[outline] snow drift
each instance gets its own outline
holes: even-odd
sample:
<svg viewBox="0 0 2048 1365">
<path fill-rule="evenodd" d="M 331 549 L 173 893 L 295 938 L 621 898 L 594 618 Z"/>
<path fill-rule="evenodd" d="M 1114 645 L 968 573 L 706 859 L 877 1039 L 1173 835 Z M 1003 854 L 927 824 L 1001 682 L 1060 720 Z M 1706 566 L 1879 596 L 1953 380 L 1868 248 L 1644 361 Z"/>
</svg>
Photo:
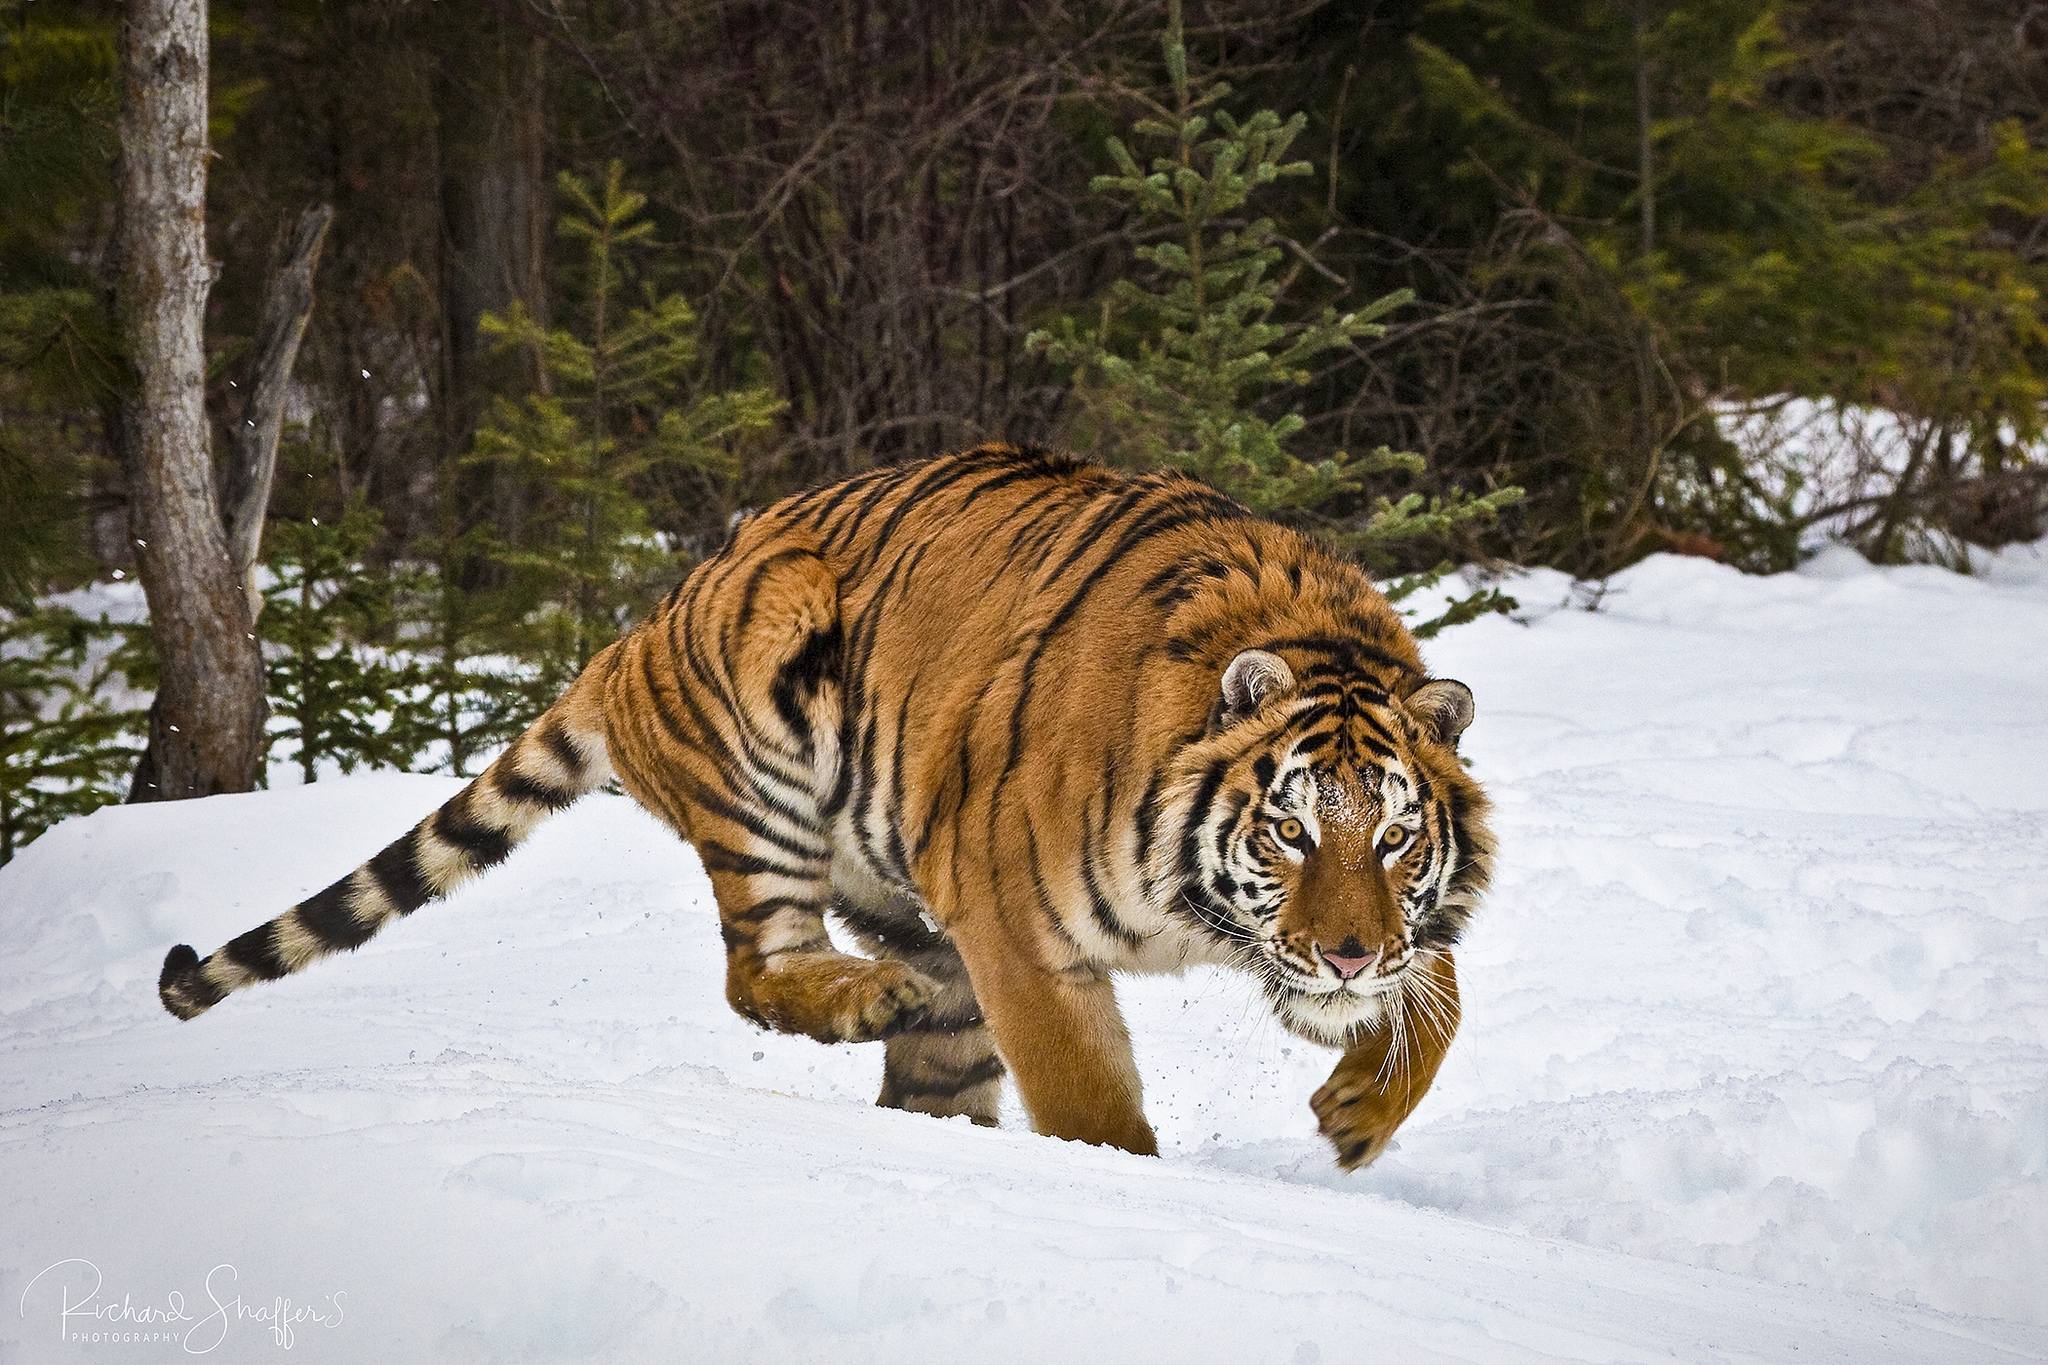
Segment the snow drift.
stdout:
<svg viewBox="0 0 2048 1365">
<path fill-rule="evenodd" d="M 1246 982 L 1213 971 L 1122 986 L 1165 1157 L 1154 1161 L 1032 1137 L 1012 1105 L 1002 1132 L 872 1109 L 881 1051 L 763 1035 L 726 1011 L 709 889 L 689 852 L 623 799 L 595 797 L 549 824 L 505 866 L 348 956 L 243 995 L 185 1026 L 160 1011 L 153 981 L 171 942 L 211 947 L 329 881 L 457 789 L 452 780 L 383 774 L 171 806 L 109 809 L 57 828 L 0 872 L 0 1361 L 76 1360 L 201 1351 L 221 1358 L 512 1360 L 1360 1360 L 2021 1360 L 2048 1356 L 2048 561 L 2019 549 L 1970 578 L 1825 554 L 1801 574 L 1755 580 L 1703 561 L 1656 557 L 1592 595 L 1547 572 L 1510 583 L 1524 611 L 1455 629 L 1425 651 L 1480 700 L 1466 750 L 1499 804 L 1500 875 L 1460 954 L 1466 1024 L 1436 1087 L 1386 1158 L 1355 1177 L 1335 1172 L 1306 1104 L 1334 1057 L 1279 1030 Z"/>
</svg>

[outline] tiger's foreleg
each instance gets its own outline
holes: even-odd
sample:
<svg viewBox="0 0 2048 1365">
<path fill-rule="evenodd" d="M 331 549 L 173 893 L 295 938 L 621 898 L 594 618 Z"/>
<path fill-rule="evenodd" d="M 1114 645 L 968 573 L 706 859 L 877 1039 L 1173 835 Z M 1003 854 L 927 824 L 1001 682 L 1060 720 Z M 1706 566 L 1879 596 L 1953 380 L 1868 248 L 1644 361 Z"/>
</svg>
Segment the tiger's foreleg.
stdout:
<svg viewBox="0 0 2048 1365">
<path fill-rule="evenodd" d="M 977 1125 L 996 1126 L 1004 1066 L 976 998 L 964 961 L 950 941 L 926 924 L 919 906 L 900 898 L 877 910 L 841 903 L 835 907 L 838 916 L 867 952 L 904 963 L 932 983 L 934 990 L 926 1016 L 887 1040 L 884 1077 L 877 1105 L 943 1117 L 966 1115 Z"/>
<path fill-rule="evenodd" d="M 1117 1148 L 1143 1155 L 1157 1155 L 1157 1140 L 1142 1110 L 1142 1088 L 1128 1033 L 1107 974 L 1080 969 L 1062 970 L 1044 965 L 1035 948 L 990 918 L 955 927 L 954 934 L 995 1041 L 1017 1084 L 1037 1133 Z"/>
<path fill-rule="evenodd" d="M 1348 1046 L 1329 1079 L 1310 1100 L 1322 1134 L 1333 1143 L 1340 1167 L 1353 1171 L 1373 1162 L 1386 1150 L 1390 1138 L 1428 1093 L 1457 1030 L 1460 1011 L 1454 961 L 1448 952 L 1422 955 L 1392 997 L 1378 1027 Z"/>
</svg>

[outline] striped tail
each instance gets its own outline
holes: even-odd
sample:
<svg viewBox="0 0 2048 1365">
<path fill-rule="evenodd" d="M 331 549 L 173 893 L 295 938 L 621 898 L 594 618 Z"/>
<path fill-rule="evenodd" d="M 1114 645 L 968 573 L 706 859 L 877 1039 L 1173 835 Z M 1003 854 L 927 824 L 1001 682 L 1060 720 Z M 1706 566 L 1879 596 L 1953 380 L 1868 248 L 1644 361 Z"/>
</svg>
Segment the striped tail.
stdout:
<svg viewBox="0 0 2048 1365">
<path fill-rule="evenodd" d="M 236 990 L 298 971 L 322 957 L 361 946 L 390 920 L 410 913 L 505 858 L 545 818 L 607 782 L 611 776 L 597 695 L 605 672 L 601 655 L 560 700 L 464 789 L 403 836 L 343 878 L 269 922 L 233 939 L 202 960 L 189 945 L 180 944 L 167 953 L 158 990 L 166 1010 L 181 1019 L 193 1019 Z"/>
</svg>

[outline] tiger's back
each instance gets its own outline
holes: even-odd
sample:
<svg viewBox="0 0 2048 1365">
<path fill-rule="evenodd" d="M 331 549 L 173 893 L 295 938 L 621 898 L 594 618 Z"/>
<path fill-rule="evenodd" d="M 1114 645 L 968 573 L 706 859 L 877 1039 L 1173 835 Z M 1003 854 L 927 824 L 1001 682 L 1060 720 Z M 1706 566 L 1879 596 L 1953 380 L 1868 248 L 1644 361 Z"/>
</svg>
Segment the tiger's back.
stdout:
<svg viewBox="0 0 2048 1365">
<path fill-rule="evenodd" d="M 1304 537 L 1260 520 L 1204 484 L 1171 473 L 1132 478 L 1069 458 L 990 448 L 874 472 L 780 502 L 749 520 L 639 628 L 601 655 L 555 707 L 466 793 L 456 831 L 498 815 L 505 848 L 531 819 L 610 775 L 696 847 L 715 889 L 728 956 L 728 1000 L 755 1022 L 828 1040 L 887 1039 L 883 1104 L 991 1122 L 1006 1061 L 1040 1130 L 1149 1152 L 1154 1146 L 1109 974 L 1231 962 L 1257 973 L 1285 1025 L 1347 1051 L 1317 1107 L 1346 1164 L 1371 1158 L 1427 1086 L 1456 1021 L 1449 947 L 1487 876 L 1484 802 L 1451 751 L 1471 709 L 1461 685 L 1429 681 L 1407 630 L 1362 574 Z M 480 866 L 432 818 L 378 858 L 427 870 L 420 891 Z M 824 927 L 835 913 L 872 957 L 837 953 Z M 411 905 L 351 921 L 352 935 Z M 1412 867 L 1381 855 L 1396 834 Z M 589 761 L 570 779 L 566 751 Z"/>
</svg>

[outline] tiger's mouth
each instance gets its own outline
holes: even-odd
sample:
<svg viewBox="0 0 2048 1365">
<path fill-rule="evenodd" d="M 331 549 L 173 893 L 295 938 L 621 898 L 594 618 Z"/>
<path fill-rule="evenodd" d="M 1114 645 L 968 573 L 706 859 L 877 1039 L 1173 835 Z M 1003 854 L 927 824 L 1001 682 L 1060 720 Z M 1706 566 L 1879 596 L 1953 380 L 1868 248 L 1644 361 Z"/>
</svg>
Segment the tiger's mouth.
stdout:
<svg viewBox="0 0 2048 1365">
<path fill-rule="evenodd" d="M 1277 972 L 1268 976 L 1268 999 L 1280 1019 L 1296 1032 L 1335 1047 L 1345 1046 L 1363 1028 L 1377 1027 L 1405 973 L 1395 972 L 1368 982 L 1358 978 L 1342 982 L 1307 978 L 1293 971 L 1283 980 Z"/>
<path fill-rule="evenodd" d="M 1296 994 L 1316 998 L 1344 996 L 1370 998 L 1388 994 L 1397 989 L 1405 968 L 1397 967 L 1383 974 L 1375 974 L 1369 978 L 1363 975 L 1344 980 L 1323 976 L 1309 977 L 1282 963 L 1281 981 Z"/>
<path fill-rule="evenodd" d="M 1362 1000 L 1373 1000 L 1397 991 L 1413 957 L 1412 950 L 1403 951 L 1382 969 L 1359 973 L 1347 979 L 1339 977 L 1334 970 L 1319 964 L 1316 973 L 1307 972 L 1268 941 L 1262 946 L 1266 966 L 1276 985 L 1293 995 L 1334 1004 L 1344 997 Z"/>
</svg>

